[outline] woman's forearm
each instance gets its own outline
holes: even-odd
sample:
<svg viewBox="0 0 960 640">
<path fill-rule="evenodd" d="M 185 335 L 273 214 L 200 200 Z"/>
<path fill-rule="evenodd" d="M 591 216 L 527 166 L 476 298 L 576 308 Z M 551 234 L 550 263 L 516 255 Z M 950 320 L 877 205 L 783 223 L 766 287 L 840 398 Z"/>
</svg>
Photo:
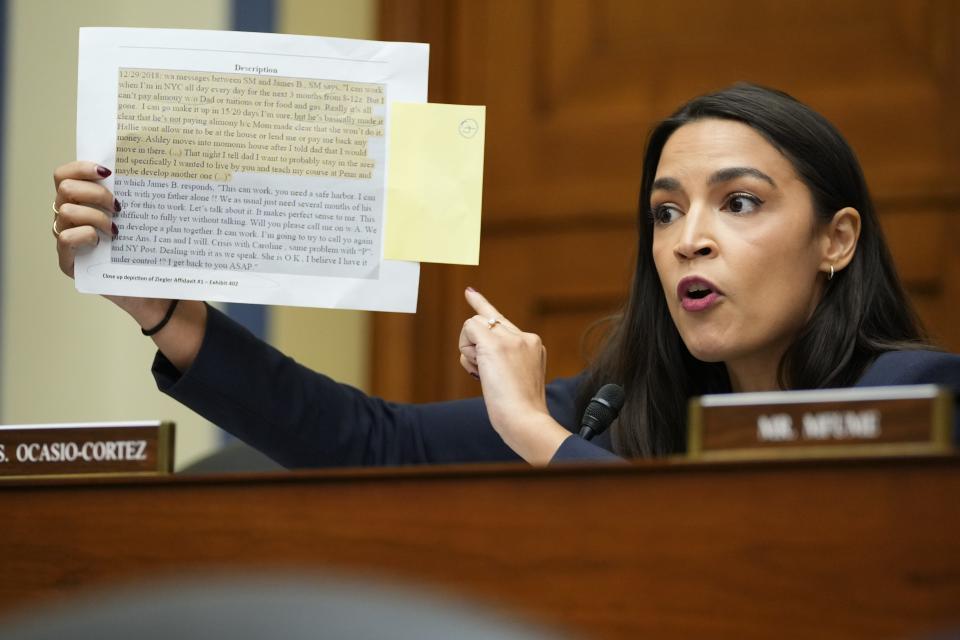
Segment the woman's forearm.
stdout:
<svg viewBox="0 0 960 640">
<path fill-rule="evenodd" d="M 507 445 L 524 460 L 533 465 L 544 466 L 550 463 L 562 443 L 570 436 L 571 432 L 563 427 L 548 414 L 537 414 L 525 419 L 516 420 L 515 426 L 494 425 Z"/>
<path fill-rule="evenodd" d="M 190 367 L 198 353 L 205 334 L 207 315 L 206 305 L 201 301 L 182 300 L 178 304 L 172 316 L 163 328 L 151 337 L 161 352 L 179 371 L 184 372 Z M 127 312 L 144 329 L 150 329 L 160 323 L 172 302 L 164 299 L 130 298 L 110 296 L 111 300 Z"/>
</svg>

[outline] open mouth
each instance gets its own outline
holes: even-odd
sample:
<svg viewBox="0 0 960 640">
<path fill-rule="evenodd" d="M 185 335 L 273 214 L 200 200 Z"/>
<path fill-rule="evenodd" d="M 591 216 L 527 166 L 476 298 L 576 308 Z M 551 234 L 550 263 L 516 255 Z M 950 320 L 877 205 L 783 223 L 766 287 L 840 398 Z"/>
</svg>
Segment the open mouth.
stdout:
<svg viewBox="0 0 960 640">
<path fill-rule="evenodd" d="M 686 296 L 695 300 L 703 299 L 713 292 L 713 289 L 705 285 L 697 283 L 699 284 L 694 284 L 689 287 L 686 292 Z"/>
<path fill-rule="evenodd" d="M 689 312 L 703 311 L 712 307 L 721 299 L 722 294 L 712 283 L 705 279 L 697 276 L 693 276 L 682 279 L 678 286 L 677 291 L 681 306 Z"/>
</svg>

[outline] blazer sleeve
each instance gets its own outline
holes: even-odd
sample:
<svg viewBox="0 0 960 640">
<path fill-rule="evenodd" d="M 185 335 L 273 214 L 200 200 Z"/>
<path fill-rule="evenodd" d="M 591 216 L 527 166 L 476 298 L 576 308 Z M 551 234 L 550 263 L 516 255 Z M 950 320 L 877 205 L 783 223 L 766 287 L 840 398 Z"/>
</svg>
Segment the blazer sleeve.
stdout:
<svg viewBox="0 0 960 640">
<path fill-rule="evenodd" d="M 943 352 L 928 350 L 904 350 L 884 353 L 877 358 L 857 383 L 857 387 L 872 386 L 934 384 L 949 388 L 954 393 L 954 420 L 953 439 L 955 443 L 960 444 L 960 382 L 960 356 Z"/>
<path fill-rule="evenodd" d="M 257 338 L 213 307 L 208 307 L 207 329 L 197 357 L 189 369 L 181 374 L 160 352 L 155 357 L 153 371 L 159 389 L 286 467 L 346 466 L 501 461 L 519 460 L 491 426 L 482 398 L 423 404 L 393 403 L 377 398 L 304 367 Z M 555 420 L 573 430 L 577 378 L 556 380 L 547 386 L 548 409 Z M 593 447 L 569 455 L 602 455 L 602 450 Z"/>
<path fill-rule="evenodd" d="M 606 462 L 623 463 L 627 461 L 605 448 L 598 446 L 599 442 L 607 442 L 607 439 L 600 440 L 596 443 L 583 439 L 579 435 L 571 434 L 561 445 L 551 460 L 551 464 L 567 462 Z"/>
</svg>

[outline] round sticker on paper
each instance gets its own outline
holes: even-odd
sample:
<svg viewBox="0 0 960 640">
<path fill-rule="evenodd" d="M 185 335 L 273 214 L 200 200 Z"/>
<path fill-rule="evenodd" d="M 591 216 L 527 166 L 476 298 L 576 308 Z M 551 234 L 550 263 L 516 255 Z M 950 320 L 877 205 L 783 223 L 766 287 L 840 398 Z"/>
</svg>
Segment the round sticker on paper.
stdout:
<svg viewBox="0 0 960 640">
<path fill-rule="evenodd" d="M 479 130 L 479 126 L 475 119 L 466 119 L 460 122 L 459 129 L 458 129 L 461 136 L 465 138 L 471 138 L 475 136 Z"/>
</svg>

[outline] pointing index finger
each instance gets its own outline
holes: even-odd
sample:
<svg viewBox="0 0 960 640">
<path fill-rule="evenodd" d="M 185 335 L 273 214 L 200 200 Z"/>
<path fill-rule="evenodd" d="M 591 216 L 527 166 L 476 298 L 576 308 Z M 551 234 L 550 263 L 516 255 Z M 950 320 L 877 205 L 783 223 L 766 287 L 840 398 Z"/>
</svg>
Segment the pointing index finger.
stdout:
<svg viewBox="0 0 960 640">
<path fill-rule="evenodd" d="M 471 288 L 465 289 L 465 297 L 467 302 L 474 310 L 478 314 L 487 317 L 500 317 L 499 311 L 481 294 Z"/>
<path fill-rule="evenodd" d="M 494 318 L 500 320 L 503 324 L 517 330 L 517 328 L 508 320 L 481 294 L 475 290 L 469 288 L 465 290 L 465 297 L 467 302 L 474 310 L 477 314 L 489 319 Z"/>
</svg>

